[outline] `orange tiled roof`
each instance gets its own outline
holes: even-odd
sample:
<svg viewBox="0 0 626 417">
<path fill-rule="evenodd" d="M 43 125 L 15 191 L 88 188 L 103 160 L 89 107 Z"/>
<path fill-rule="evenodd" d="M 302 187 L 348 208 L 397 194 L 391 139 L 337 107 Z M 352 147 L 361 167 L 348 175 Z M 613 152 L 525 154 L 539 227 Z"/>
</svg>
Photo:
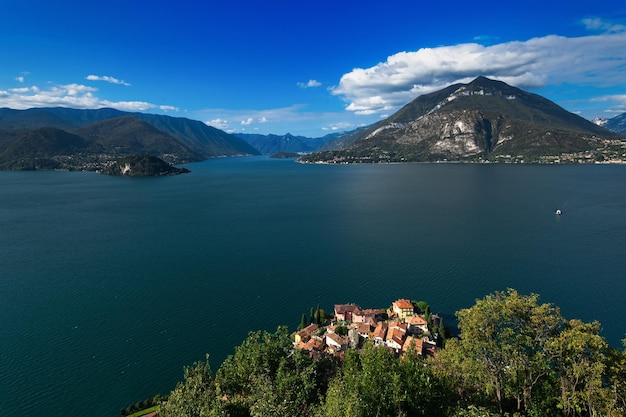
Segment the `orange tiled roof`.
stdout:
<svg viewBox="0 0 626 417">
<path fill-rule="evenodd" d="M 403 351 L 408 351 L 406 350 L 410 349 L 412 345 L 417 350 L 419 354 L 422 354 L 423 350 L 423 340 L 419 338 L 417 338 L 410 336 L 412 337 L 408 337 L 404 343 L 403 347 Z"/>
<path fill-rule="evenodd" d="M 342 314 L 347 312 L 351 312 L 352 313 L 361 311 L 361 307 L 355 304 L 339 304 L 334 306 L 334 309 L 335 313 Z"/>
<path fill-rule="evenodd" d="M 308 335 L 318 329 L 318 325 L 314 323 L 311 324 L 304 328 L 299 331 L 298 334 L 303 335 Z"/>
<path fill-rule="evenodd" d="M 322 350 L 324 343 L 321 339 L 315 338 L 311 338 L 309 341 L 299 346 L 300 349 L 304 349 L 309 351 L 318 350 Z"/>
<path fill-rule="evenodd" d="M 427 321 L 421 316 L 417 315 L 413 315 L 408 319 L 408 323 L 411 325 L 421 326 L 427 324 Z"/>
<path fill-rule="evenodd" d="M 395 300 L 394 304 L 397 308 L 402 309 L 413 309 L 414 307 L 410 300 L 404 299 L 400 299 L 396 301 Z"/>
<path fill-rule="evenodd" d="M 379 338 L 384 339 L 387 331 L 387 326 L 384 322 L 379 322 L 374 331 L 372 335 L 375 338 Z"/>
<path fill-rule="evenodd" d="M 382 310 L 380 309 L 366 309 L 361 312 L 364 315 L 377 315 L 382 313 Z"/>
<path fill-rule="evenodd" d="M 329 339 L 338 345 L 343 346 L 347 345 L 347 340 L 344 338 L 335 333 L 327 333 L 326 336 L 327 339 Z"/>
<path fill-rule="evenodd" d="M 368 334 L 371 330 L 371 326 L 367 323 L 359 323 L 356 327 L 357 332 L 364 334 Z"/>
<path fill-rule="evenodd" d="M 406 332 L 406 331 L 401 328 L 395 327 L 392 328 L 390 327 L 386 337 L 387 340 L 392 340 L 392 339 L 396 340 L 400 340 L 399 344 L 401 344 L 404 339 Z"/>
</svg>

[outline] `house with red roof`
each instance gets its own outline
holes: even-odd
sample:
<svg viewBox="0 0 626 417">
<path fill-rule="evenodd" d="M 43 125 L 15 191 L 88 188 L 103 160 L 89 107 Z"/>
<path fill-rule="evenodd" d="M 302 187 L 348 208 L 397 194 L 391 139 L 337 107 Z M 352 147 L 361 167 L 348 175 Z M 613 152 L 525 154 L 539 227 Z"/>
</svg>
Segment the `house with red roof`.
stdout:
<svg viewBox="0 0 626 417">
<path fill-rule="evenodd" d="M 336 321 L 353 321 L 353 316 L 356 312 L 357 315 L 361 313 L 361 307 L 355 304 L 336 304 L 334 308 L 335 317 Z"/>
<path fill-rule="evenodd" d="M 408 333 L 416 335 L 427 333 L 429 332 L 427 320 L 423 316 L 415 314 L 415 315 L 411 316 L 407 318 L 406 322 L 408 326 Z"/>
<path fill-rule="evenodd" d="M 314 333 L 318 330 L 318 325 L 314 323 L 313 323 L 295 333 L 294 338 L 294 344 L 297 345 L 301 342 L 305 342 L 309 340 Z"/>
<path fill-rule="evenodd" d="M 379 322 L 376 327 L 374 331 L 372 333 L 372 339 L 374 340 L 374 344 L 377 345 L 384 345 L 385 343 L 388 328 L 387 324 L 383 322 Z"/>
<path fill-rule="evenodd" d="M 336 352 L 344 350 L 348 347 L 349 341 L 345 338 L 333 332 L 327 332 L 326 335 L 326 341 L 325 339 L 326 344 L 332 352 Z"/>
<path fill-rule="evenodd" d="M 382 315 L 382 310 L 378 309 L 367 309 L 361 310 L 352 314 L 352 321 L 356 323 L 376 323 L 376 318 Z"/>
<path fill-rule="evenodd" d="M 412 316 L 414 312 L 414 307 L 410 300 L 404 299 L 400 299 L 392 302 L 392 310 L 394 314 L 396 314 L 399 319 L 403 320 L 410 316 Z"/>
</svg>

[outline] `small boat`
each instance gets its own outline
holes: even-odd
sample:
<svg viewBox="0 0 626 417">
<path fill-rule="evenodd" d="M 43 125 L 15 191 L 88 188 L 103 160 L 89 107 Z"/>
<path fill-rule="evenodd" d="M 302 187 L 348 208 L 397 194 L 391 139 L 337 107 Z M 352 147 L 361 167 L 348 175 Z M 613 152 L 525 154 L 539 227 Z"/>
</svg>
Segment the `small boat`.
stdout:
<svg viewBox="0 0 626 417">
<path fill-rule="evenodd" d="M 559 209 L 557 209 L 555 214 L 557 215 L 561 215 L 562 213 L 563 212 Z"/>
</svg>

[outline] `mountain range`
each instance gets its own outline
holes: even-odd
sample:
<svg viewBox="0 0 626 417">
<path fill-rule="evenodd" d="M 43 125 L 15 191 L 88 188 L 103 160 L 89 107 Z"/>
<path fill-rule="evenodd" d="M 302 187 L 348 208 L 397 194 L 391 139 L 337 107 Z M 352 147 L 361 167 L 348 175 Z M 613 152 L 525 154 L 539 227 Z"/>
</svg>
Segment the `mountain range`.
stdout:
<svg viewBox="0 0 626 417">
<path fill-rule="evenodd" d="M 230 134 L 192 119 L 152 114 L 125 112 L 108 108 L 89 110 L 65 108 L 35 108 L 24 110 L 0 108 L 0 170 L 61 169 L 99 170 L 126 156 L 145 155 L 155 156 L 171 164 L 180 164 L 221 156 L 291 154 L 301 154 L 300 162 L 399 162 L 432 161 L 570 162 L 626 161 L 626 113 L 611 119 L 597 120 L 593 123 L 564 109 L 542 97 L 485 77 L 479 77 L 469 83 L 451 85 L 441 90 L 418 97 L 385 120 L 342 134 L 336 133 L 317 138 L 290 135 Z"/>
<path fill-rule="evenodd" d="M 125 112 L 113 109 L 84 110 L 65 108 L 37 108 L 22 110 L 2 108 L 0 112 L 0 169 L 97 169 L 121 157 L 136 154 L 156 156 L 170 163 L 180 164 L 219 156 L 258 155 L 259 151 L 240 138 L 191 119 L 151 114 Z"/>
<path fill-rule="evenodd" d="M 592 121 L 598 125 L 606 128 L 613 131 L 626 134 L 626 112 L 612 118 L 597 118 Z"/>
<path fill-rule="evenodd" d="M 324 144 L 337 138 L 345 134 L 343 133 L 335 133 L 316 138 L 312 138 L 301 136 L 295 136 L 288 133 L 284 135 L 277 135 L 271 134 L 267 135 L 259 134 L 254 134 L 236 133 L 235 135 L 243 139 L 264 155 L 271 155 L 279 153 L 292 153 L 301 154 L 314 152 L 322 148 Z"/>
<path fill-rule="evenodd" d="M 619 141 L 623 136 L 567 111 L 545 98 L 485 77 L 479 77 L 467 84 L 455 84 L 436 92 L 418 97 L 387 119 L 354 133 L 346 140 L 341 148 L 314 153 L 300 158 L 301 162 L 393 162 L 499 160 L 533 162 L 568 155 L 586 154 L 602 160 L 606 157 L 599 149 L 606 146 L 607 141 Z"/>
</svg>

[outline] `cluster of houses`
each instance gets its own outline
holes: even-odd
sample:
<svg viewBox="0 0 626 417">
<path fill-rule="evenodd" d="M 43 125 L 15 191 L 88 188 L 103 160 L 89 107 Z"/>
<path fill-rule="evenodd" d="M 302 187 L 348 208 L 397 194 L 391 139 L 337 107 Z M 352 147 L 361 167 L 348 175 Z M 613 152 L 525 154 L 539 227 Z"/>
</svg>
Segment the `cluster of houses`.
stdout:
<svg viewBox="0 0 626 417">
<path fill-rule="evenodd" d="M 339 304 L 334 306 L 334 316 L 331 322 L 326 326 L 313 323 L 295 333 L 294 338 L 294 344 L 296 348 L 308 351 L 313 356 L 318 356 L 323 352 L 340 355 L 348 349 L 360 348 L 365 340 L 371 340 L 375 346 L 380 347 L 385 346 L 400 354 L 410 349 L 415 349 L 419 355 L 435 355 L 437 350 L 436 338 L 432 336 L 425 316 L 416 313 L 415 307 L 411 301 L 406 299 L 400 299 L 393 302 L 391 308 L 386 310 L 376 309 L 362 309 L 358 304 Z M 440 318 L 433 314 L 430 322 L 437 325 Z"/>
</svg>

